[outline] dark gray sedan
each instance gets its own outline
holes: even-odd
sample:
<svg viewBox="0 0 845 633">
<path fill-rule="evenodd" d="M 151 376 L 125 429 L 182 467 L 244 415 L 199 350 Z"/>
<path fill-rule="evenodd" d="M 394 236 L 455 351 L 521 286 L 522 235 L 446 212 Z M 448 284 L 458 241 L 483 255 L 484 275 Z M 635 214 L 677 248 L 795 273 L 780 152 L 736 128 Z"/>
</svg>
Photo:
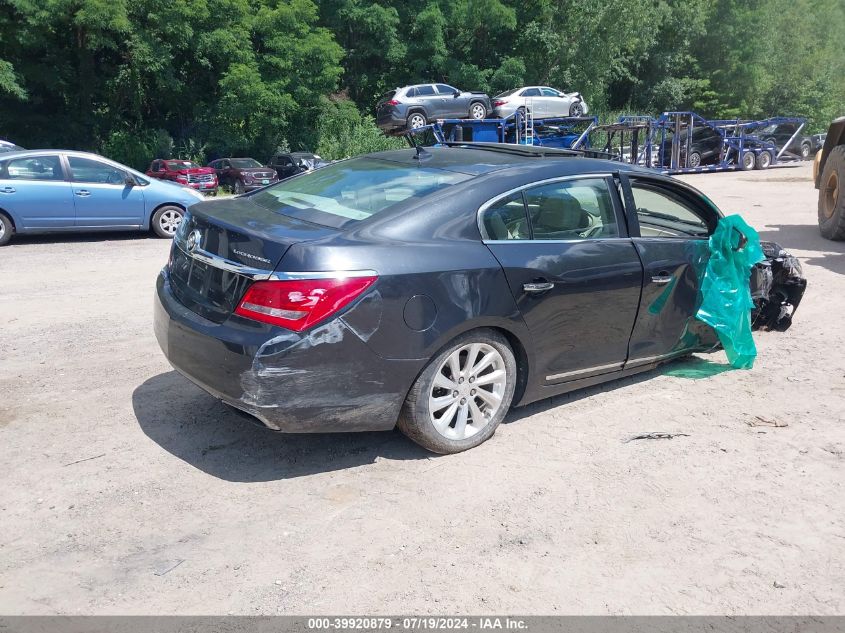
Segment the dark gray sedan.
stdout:
<svg viewBox="0 0 845 633">
<path fill-rule="evenodd" d="M 474 447 L 491 436 L 510 408 L 652 368 L 665 361 L 718 346 L 713 329 L 694 318 L 698 305 L 702 254 L 721 213 L 708 199 L 684 183 L 633 167 L 559 151 L 490 145 L 390 151 L 342 161 L 239 198 L 205 202 L 191 208 L 174 241 L 170 258 L 158 279 L 154 332 L 173 367 L 211 394 L 261 420 L 268 428 L 289 432 L 389 430 L 397 425 L 410 437 L 433 452 L 450 453 Z M 780 301 L 770 317 L 782 314 Z"/>
<path fill-rule="evenodd" d="M 380 99 L 377 105 L 377 125 L 385 132 L 419 128 L 437 119 L 484 119 L 492 110 L 490 97 L 482 92 L 466 92 L 445 84 L 421 84 L 397 89 L 389 92 Z"/>
</svg>

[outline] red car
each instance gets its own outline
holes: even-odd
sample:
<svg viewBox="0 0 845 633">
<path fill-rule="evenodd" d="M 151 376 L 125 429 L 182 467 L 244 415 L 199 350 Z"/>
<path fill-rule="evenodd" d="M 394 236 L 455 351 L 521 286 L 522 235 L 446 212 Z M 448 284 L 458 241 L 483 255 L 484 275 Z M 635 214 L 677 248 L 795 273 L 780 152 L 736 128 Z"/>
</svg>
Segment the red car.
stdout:
<svg viewBox="0 0 845 633">
<path fill-rule="evenodd" d="M 203 193 L 213 195 L 217 194 L 219 184 L 215 170 L 207 167 L 202 167 L 191 161 L 175 159 L 157 159 L 152 162 L 146 174 L 151 177 L 175 182 L 195 189 Z"/>
</svg>

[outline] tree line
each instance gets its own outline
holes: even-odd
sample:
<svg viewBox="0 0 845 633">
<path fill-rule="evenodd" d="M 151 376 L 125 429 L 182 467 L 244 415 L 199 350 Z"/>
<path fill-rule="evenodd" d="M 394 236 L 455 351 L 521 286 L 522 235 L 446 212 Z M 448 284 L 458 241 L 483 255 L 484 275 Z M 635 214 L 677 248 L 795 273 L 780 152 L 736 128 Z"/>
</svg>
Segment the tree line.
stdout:
<svg viewBox="0 0 845 633">
<path fill-rule="evenodd" d="M 716 118 L 799 115 L 809 117 L 809 131 L 822 131 L 833 117 L 845 114 L 845 3 L 837 0 L 0 0 L 0 136 L 26 147 L 61 147 L 96 151 L 139 168 L 156 156 L 177 156 L 205 160 L 224 155 L 250 155 L 264 161 L 277 149 L 316 150 L 329 159 L 395 146 L 396 140 L 384 138 L 375 127 L 372 114 L 378 97 L 393 87 L 432 80 L 492 94 L 526 84 L 542 84 L 582 93 L 593 111 L 607 120 L 621 112 L 643 114 L 688 108 Z"/>
</svg>

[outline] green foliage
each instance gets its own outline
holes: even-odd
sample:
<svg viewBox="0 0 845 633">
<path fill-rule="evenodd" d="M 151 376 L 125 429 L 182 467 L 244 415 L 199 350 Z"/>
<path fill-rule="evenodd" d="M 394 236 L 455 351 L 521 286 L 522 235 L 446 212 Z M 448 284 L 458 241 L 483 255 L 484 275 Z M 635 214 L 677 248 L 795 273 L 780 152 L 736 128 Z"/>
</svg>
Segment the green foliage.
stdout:
<svg viewBox="0 0 845 633">
<path fill-rule="evenodd" d="M 99 151 L 137 167 L 145 167 L 153 157 L 178 154 L 198 161 L 232 153 L 266 160 L 276 149 L 315 150 L 333 158 L 402 144 L 379 134 L 371 117 L 377 98 L 393 87 L 424 81 L 441 81 L 494 94 L 520 85 L 538 83 L 582 92 L 594 112 L 658 113 L 669 109 L 693 109 L 711 117 L 799 115 L 809 117 L 808 131 L 819 131 L 844 110 L 845 98 L 845 4 L 838 0 L 396 0 L 6 0 L 0 3 L 0 136 L 30 147 L 60 146 Z"/>
</svg>

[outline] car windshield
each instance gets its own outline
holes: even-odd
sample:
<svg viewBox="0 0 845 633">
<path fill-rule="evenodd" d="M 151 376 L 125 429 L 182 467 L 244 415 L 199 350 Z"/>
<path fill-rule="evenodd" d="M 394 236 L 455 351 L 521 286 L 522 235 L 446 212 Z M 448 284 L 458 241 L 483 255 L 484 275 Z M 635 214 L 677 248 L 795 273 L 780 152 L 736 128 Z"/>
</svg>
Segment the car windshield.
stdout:
<svg viewBox="0 0 845 633">
<path fill-rule="evenodd" d="M 262 167 L 261 163 L 254 159 L 250 158 L 234 158 L 230 160 L 232 167 L 239 169 L 254 168 L 258 168 Z"/>
<path fill-rule="evenodd" d="M 167 169 L 174 171 L 179 170 L 197 168 L 200 166 L 192 161 L 182 160 L 169 160 L 171 161 L 166 161 Z"/>
<path fill-rule="evenodd" d="M 272 186 L 251 197 L 254 203 L 278 213 L 322 225 L 338 228 L 369 218 L 395 204 L 414 198 L 420 198 L 439 190 L 469 179 L 470 175 L 437 169 L 369 158 L 361 158 L 339 162 Z"/>
</svg>

